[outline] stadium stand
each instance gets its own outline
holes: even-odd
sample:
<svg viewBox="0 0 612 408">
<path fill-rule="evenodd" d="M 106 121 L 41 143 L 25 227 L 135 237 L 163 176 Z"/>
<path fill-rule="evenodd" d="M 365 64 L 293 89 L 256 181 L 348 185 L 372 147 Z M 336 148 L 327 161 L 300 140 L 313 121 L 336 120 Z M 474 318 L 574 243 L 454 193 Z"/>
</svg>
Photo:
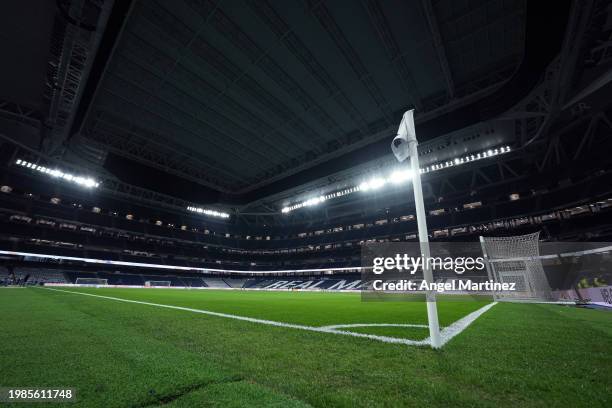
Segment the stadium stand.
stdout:
<svg viewBox="0 0 612 408">
<path fill-rule="evenodd" d="M 41 285 L 47 283 L 67 283 L 65 276 L 60 272 L 50 269 L 29 267 L 27 268 L 18 267 L 14 268 L 11 268 L 12 274 L 8 269 L 4 268 L 0 272 L 0 279 L 5 285 L 9 284 L 22 285 Z"/>
<path fill-rule="evenodd" d="M 240 278 L 223 278 L 223 280 L 229 287 L 234 288 L 243 288 L 247 280 L 248 279 Z"/>
<path fill-rule="evenodd" d="M 206 283 L 207 287 L 214 288 L 220 288 L 224 289 L 232 287 L 223 279 L 221 278 L 203 278 L 204 282 Z"/>
<path fill-rule="evenodd" d="M 318 230 L 313 229 L 289 235 L 271 236 L 270 240 L 253 241 L 242 238 L 229 239 L 215 235 L 211 241 L 208 235 L 147 225 L 143 232 L 136 232 L 142 225 L 128 221 L 122 229 L 111 229 L 99 224 L 68 223 L 66 219 L 43 217 L 25 217 L 5 209 L 0 212 L 0 224 L 4 227 L 0 236 L 18 240 L 12 248 L 25 252 L 38 252 L 69 256 L 86 257 L 149 263 L 169 263 L 180 266 L 193 266 L 214 268 L 268 270 L 298 267 L 304 268 L 357 266 L 360 244 L 369 240 L 392 241 L 414 237 L 416 225 L 413 219 L 400 215 L 386 215 L 382 224 L 377 226 L 376 220 L 363 220 L 361 224 L 357 223 Z M 428 221 L 433 239 L 458 240 L 476 236 L 484 232 L 501 234 L 508 233 L 518 235 L 541 229 L 546 230 L 546 236 L 557 239 L 574 239 L 582 237 L 603 240 L 611 236 L 606 226 L 611 217 L 612 199 L 601 199 L 582 205 L 566 206 L 554 211 L 536 213 L 522 212 L 526 207 L 519 207 L 513 218 L 484 221 L 489 215 L 481 208 L 430 216 Z M 508 206 L 502 206 L 501 213 L 510 214 Z M 33 236 L 45 236 L 45 240 L 24 238 Z M 471 220 L 470 224 L 461 223 L 468 215 Z M 206 249 L 200 249 L 202 239 L 206 240 Z M 569 201 L 571 196 L 559 195 Z M 244 248 L 239 250 L 233 249 L 234 245 Z M 248 256 L 249 262 L 241 261 Z M 545 196 L 538 197 L 540 203 Z"/>
</svg>

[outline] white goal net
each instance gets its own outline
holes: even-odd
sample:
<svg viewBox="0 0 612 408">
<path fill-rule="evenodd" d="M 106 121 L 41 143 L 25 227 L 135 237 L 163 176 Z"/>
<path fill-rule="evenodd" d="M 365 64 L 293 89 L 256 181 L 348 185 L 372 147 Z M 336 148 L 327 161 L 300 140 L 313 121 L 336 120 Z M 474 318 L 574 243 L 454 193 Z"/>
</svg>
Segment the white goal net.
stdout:
<svg viewBox="0 0 612 408">
<path fill-rule="evenodd" d="M 145 286 L 148 287 L 153 287 L 164 286 L 168 287 L 171 286 L 171 281 L 145 281 Z"/>
<path fill-rule="evenodd" d="M 503 283 L 513 283 L 516 291 L 495 292 L 494 296 L 498 300 L 548 301 L 552 299 L 552 291 L 543 268 L 538 246 L 539 238 L 539 232 L 531 234 L 505 237 L 480 237 L 481 244 L 489 277 L 493 281 Z"/>
<path fill-rule="evenodd" d="M 94 278 L 77 278 L 75 282 L 75 284 L 84 285 L 107 285 L 108 283 L 108 279 Z"/>
</svg>

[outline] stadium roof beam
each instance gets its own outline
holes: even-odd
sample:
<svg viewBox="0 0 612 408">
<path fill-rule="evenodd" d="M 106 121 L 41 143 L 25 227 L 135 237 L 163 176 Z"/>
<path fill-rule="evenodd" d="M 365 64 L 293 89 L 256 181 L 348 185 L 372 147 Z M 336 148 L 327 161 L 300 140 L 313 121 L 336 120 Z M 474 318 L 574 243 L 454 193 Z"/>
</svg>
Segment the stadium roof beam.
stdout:
<svg viewBox="0 0 612 408">
<path fill-rule="evenodd" d="M 364 138 L 369 135 L 368 125 L 362 113 L 358 111 L 347 95 L 339 86 L 329 73 L 292 29 L 276 11 L 269 2 L 264 0 L 254 1 L 250 0 L 248 4 L 259 17 L 274 33 L 278 38 L 312 76 L 328 93 L 329 97 L 334 99 L 336 102 L 346 114 L 358 123 L 358 130 Z"/>
<path fill-rule="evenodd" d="M 594 4 L 594 0 L 585 0 L 580 2 L 576 1 L 572 2 L 572 6 L 564 40 L 562 49 L 560 55 L 560 64 L 555 91 L 553 98 L 553 110 L 560 110 L 562 107 L 568 93 L 571 89 L 571 83 L 583 45 L 583 40 L 592 17 L 592 12 Z"/>
<path fill-rule="evenodd" d="M 291 119 L 292 121 L 300 118 L 300 113 L 306 113 L 316 119 L 336 139 L 343 137 L 343 130 L 334 118 L 328 114 L 321 104 L 304 89 L 303 85 L 288 74 L 285 67 L 280 65 L 273 59 L 269 58 L 269 52 L 260 47 L 240 26 L 221 10 L 217 7 L 214 18 L 210 20 L 210 24 L 229 42 L 246 54 L 250 60 L 262 70 L 268 78 L 274 82 L 287 93 L 294 96 L 296 102 L 304 109 Z M 316 140 L 303 140 L 299 137 L 291 139 L 297 144 L 305 143 L 316 149 L 321 148 Z M 236 77 L 232 84 L 244 78 L 250 66 L 240 67 L 241 74 Z M 226 90 L 230 89 L 229 85 Z"/>
<path fill-rule="evenodd" d="M 579 160 L 585 153 L 594 148 L 597 148 L 598 142 L 602 142 L 602 133 L 606 135 L 612 132 L 612 123 L 608 118 L 605 111 L 599 111 L 592 114 L 582 116 L 574 119 L 562 128 L 550 134 L 545 143 L 541 143 L 542 154 L 538 159 L 536 163 L 538 172 L 542 172 L 548 168 L 561 165 L 565 162 Z M 566 140 L 568 132 L 574 132 L 574 139 L 581 140 L 577 147 L 575 144 L 568 144 Z M 607 132 L 597 132 L 599 126 L 605 127 Z M 584 131 L 580 130 L 587 121 L 588 123 Z M 577 139 L 576 135 L 581 135 Z"/>
<path fill-rule="evenodd" d="M 91 10 L 85 8 L 86 1 L 76 1 L 70 3 L 70 8 L 67 12 L 72 16 L 77 15 L 77 24 L 67 23 L 63 33 L 64 37 L 61 52 L 55 57 L 59 58 L 58 70 L 47 121 L 51 128 L 48 137 L 44 142 L 43 146 L 46 152 L 56 156 L 63 156 L 66 148 L 66 142 L 70 137 L 73 123 L 91 71 L 112 11 L 115 4 L 114 0 L 107 0 L 102 2 L 98 10 L 97 20 L 94 27 L 87 27 L 82 20 Z"/>
<path fill-rule="evenodd" d="M 179 148 L 169 143 L 162 145 L 151 137 L 147 138 L 131 129 L 126 129 L 114 123 L 107 123 L 114 128 L 121 129 L 124 133 L 114 134 L 98 129 L 89 129 L 82 135 L 87 139 L 98 143 L 119 155 L 133 159 L 139 162 L 167 172 L 224 192 L 228 192 L 220 176 L 211 175 L 211 169 L 218 174 L 222 171 L 212 161 L 204 163 L 190 153 Z M 104 119 L 97 119 L 104 122 Z"/>
<path fill-rule="evenodd" d="M 537 130 L 531 138 L 524 141 L 523 145 L 527 146 L 541 137 L 546 135 L 553 121 L 557 118 L 561 111 L 567 94 L 571 87 L 570 81 L 576 68 L 578 58 L 582 50 L 586 31 L 592 18 L 593 0 L 587 0 L 583 2 L 572 1 L 569 16 L 564 35 L 561 51 L 555 60 L 549 65 L 542 82 L 514 111 L 531 112 L 533 104 L 546 113 L 544 117 L 528 118 L 527 120 L 536 121 Z"/>
<path fill-rule="evenodd" d="M 375 102 L 388 124 L 393 123 L 393 110 L 380 88 L 376 83 L 373 76 L 367 69 L 365 65 L 341 29 L 323 1 L 317 1 L 309 0 L 309 9 L 333 41 L 358 79 L 367 91 L 373 101 Z"/>
<path fill-rule="evenodd" d="M 578 159 L 586 150 L 593 145 L 595 138 L 596 133 L 595 131 L 598 125 L 602 123 L 607 127 L 609 132 L 612 133 L 612 122 L 606 115 L 605 110 L 594 115 L 591 119 L 585 134 L 581 139 L 579 146 L 574 150 L 574 154 L 572 160 Z"/>
<path fill-rule="evenodd" d="M 113 56 L 115 53 L 126 26 L 133 12 L 136 0 L 123 0 L 115 3 L 106 29 L 102 41 L 104 46 L 99 49 L 96 58 L 100 58 L 96 63 L 102 68 L 97 70 L 94 76 L 89 75 L 87 83 L 88 91 L 87 97 L 80 100 L 79 107 L 79 111 L 73 121 L 71 130 L 72 134 L 68 134 L 68 141 L 75 134 L 82 134 L 86 123 L 86 118 L 93 109 L 94 105 L 94 101 L 101 87 L 102 79 L 108 69 Z"/>
<path fill-rule="evenodd" d="M 41 126 L 41 122 L 40 117 L 42 116 L 41 113 L 31 108 L 26 107 L 19 104 L 6 101 L 0 99 L 0 116 L 8 116 L 33 127 L 40 128 Z"/>
<path fill-rule="evenodd" d="M 265 154 L 261 151 L 254 148 L 254 144 L 243 142 L 232 136 L 232 132 L 222 132 L 214 125 L 201 116 L 197 116 L 181 108 L 180 106 L 175 105 L 171 106 L 172 110 L 188 117 L 202 127 L 202 133 L 218 133 L 218 137 L 206 136 L 210 139 L 221 139 L 225 138 L 242 147 L 234 150 L 243 151 L 249 151 L 255 154 L 261 158 L 266 158 Z M 141 109 L 159 117 L 163 120 L 177 126 L 177 128 L 190 132 L 190 130 L 182 126 L 177 124 L 170 119 L 149 108 L 145 108 L 153 98 L 157 98 L 156 94 L 147 88 L 123 76 L 113 75 L 118 79 L 135 88 L 140 92 L 145 93 L 148 99 L 141 105 Z M 189 100 L 189 103 L 195 106 L 199 106 L 204 110 L 209 108 L 200 101 L 195 99 L 183 91 L 174 86 L 171 88 L 179 93 L 181 99 Z M 248 158 L 239 154 L 235 151 L 234 153 L 243 161 L 249 161 Z M 250 161 L 251 165 L 255 166 L 259 165 L 258 160 Z M 119 98 L 126 100 L 126 102 L 131 103 L 120 95 L 115 95 Z M 161 77 L 161 81 L 165 82 L 165 77 Z M 221 113 L 214 111 L 215 115 L 220 115 Z M 162 102 L 164 98 L 159 98 Z M 220 147 L 218 144 L 213 144 Z M 108 90 L 105 91 L 113 93 Z M 239 130 L 244 131 L 244 129 Z"/>
<path fill-rule="evenodd" d="M 191 67 L 181 66 L 181 70 L 175 74 L 180 76 L 180 80 L 174 79 L 171 83 L 175 89 L 183 94 L 188 98 L 195 100 L 197 103 L 204 104 L 207 110 L 214 113 L 216 117 L 223 121 L 228 123 L 237 128 L 242 132 L 249 134 L 249 137 L 266 146 L 276 154 L 289 158 L 291 158 L 284 149 L 278 146 L 272 141 L 260 137 L 250 129 L 243 128 L 243 123 L 248 119 L 257 121 L 259 126 L 271 128 L 270 124 L 264 123 L 261 119 L 256 118 L 254 114 L 239 103 L 221 95 L 225 91 L 220 91 L 213 86 L 203 78 L 197 77 L 197 74 L 192 71 Z M 144 62 L 133 54 L 129 54 L 124 56 L 129 63 L 143 70 L 147 69 L 153 76 L 164 77 L 159 70 L 153 68 L 146 62 Z M 231 111 L 239 110 L 242 114 L 240 120 L 230 117 L 219 105 L 223 101 Z M 203 93 L 189 94 L 185 88 L 187 85 L 192 91 L 195 86 L 198 90 L 203 89 Z M 213 101 L 207 98 L 198 98 L 198 96 L 205 95 L 209 92 L 216 95 Z M 192 76 L 185 76 L 185 74 Z"/>
<path fill-rule="evenodd" d="M 439 29 L 437 19 L 434 12 L 431 0 L 422 0 L 425 15 L 427 19 L 429 28 L 433 38 L 433 42 L 447 86 L 449 99 L 454 99 L 455 89 L 454 82 L 444 46 L 443 40 Z"/>
<path fill-rule="evenodd" d="M 118 94 L 110 90 L 106 89 L 104 90 L 118 100 L 120 99 L 129 105 L 140 108 L 140 110 L 133 111 L 138 113 L 144 111 L 157 118 L 162 122 L 175 127 L 178 131 L 187 133 L 189 135 L 197 139 L 202 139 L 203 135 L 198 133 L 166 115 L 154 110 L 151 108 L 126 98 L 125 96 Z M 207 142 L 211 144 L 211 148 L 215 148 L 222 152 L 221 156 L 229 154 L 236 155 L 241 160 L 247 160 L 234 150 L 239 150 L 220 143 L 214 142 L 214 140 L 222 140 L 224 135 L 219 133 L 213 137 L 206 138 Z M 253 160 L 248 160 L 251 166 L 258 166 L 257 162 Z M 170 106 L 175 112 L 180 109 Z M 206 161 L 211 160 L 210 156 Z M 139 91 L 144 92 L 141 88 Z"/>
<path fill-rule="evenodd" d="M 389 28 L 389 24 L 385 16 L 378 0 L 364 0 L 363 4 L 371 21 L 386 52 L 390 61 L 391 61 L 403 87 L 408 91 L 409 97 L 416 108 L 422 109 L 422 101 L 412 74 L 402 54 L 394 36 Z"/>
</svg>

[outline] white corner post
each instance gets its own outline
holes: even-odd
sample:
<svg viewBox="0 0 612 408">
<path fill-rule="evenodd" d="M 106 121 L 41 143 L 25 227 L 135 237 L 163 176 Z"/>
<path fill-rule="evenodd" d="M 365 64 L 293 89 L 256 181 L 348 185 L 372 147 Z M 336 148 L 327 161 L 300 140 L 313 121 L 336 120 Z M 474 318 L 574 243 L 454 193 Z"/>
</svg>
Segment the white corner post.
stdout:
<svg viewBox="0 0 612 408">
<path fill-rule="evenodd" d="M 421 183 L 420 172 L 417 148 L 418 143 L 415 137 L 414 140 L 409 141 L 409 147 L 412 175 L 416 214 L 420 247 L 424 259 L 430 258 L 430 250 L 426 220 L 422 187 Z M 428 292 L 426 301 L 431 344 L 432 348 L 441 348 L 441 342 L 435 291 Z M 424 263 L 423 272 L 425 281 L 431 284 L 433 281 L 433 275 L 428 261 Z"/>
<path fill-rule="evenodd" d="M 398 136 L 394 139 L 392 146 L 393 151 L 398 160 L 403 161 L 406 157 L 410 157 L 410 161 L 412 177 L 418 232 L 421 252 L 425 259 L 430 258 L 430 250 L 423 195 L 420 172 L 420 168 L 417 148 L 418 144 L 414 124 L 413 109 L 405 113 L 399 128 Z M 430 291 L 426 293 L 426 300 L 429 328 L 431 347 L 435 349 L 442 348 L 437 309 L 435 291 Z M 423 276 L 425 281 L 429 284 L 433 283 L 433 275 L 428 261 L 423 268 Z"/>
</svg>

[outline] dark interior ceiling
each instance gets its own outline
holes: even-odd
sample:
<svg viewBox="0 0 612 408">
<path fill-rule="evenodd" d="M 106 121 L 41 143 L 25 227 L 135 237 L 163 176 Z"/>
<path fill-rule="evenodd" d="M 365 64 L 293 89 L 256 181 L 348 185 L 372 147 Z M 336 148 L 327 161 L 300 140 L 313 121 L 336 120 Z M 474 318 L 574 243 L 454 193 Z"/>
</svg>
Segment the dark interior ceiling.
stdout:
<svg viewBox="0 0 612 408">
<path fill-rule="evenodd" d="M 493 89 L 514 75 L 525 58 L 528 11 L 525 1 L 491 0 L 465 1 L 307 1 L 228 1 L 222 2 L 186 0 L 163 2 L 134 0 L 122 25 L 104 34 L 115 41 L 97 78 L 95 90 L 79 109 L 85 110 L 77 125 L 80 144 L 93 142 L 109 152 L 105 168 L 127 181 L 176 195 L 196 191 L 200 203 L 242 197 L 242 201 L 256 199 L 301 181 L 310 170 L 312 178 L 323 176 L 327 166 L 351 167 L 364 147 L 380 141 L 388 145 L 388 136 L 394 133 L 403 111 L 416 106 L 418 124 L 432 121 L 445 106 L 462 107 L 472 94 Z M 452 116 L 445 121 L 453 127 Z"/>
<path fill-rule="evenodd" d="M 0 102 L 9 102 L 19 104 L 32 109 L 41 110 L 45 88 L 45 77 L 50 44 L 51 32 L 53 24 L 55 3 L 47 0 L 34 0 L 30 1 L 13 1 L 4 3 L 0 15 L 0 50 L 5 50 L 4 56 L 1 63 L 2 71 L 0 78 Z M 17 82 L 15 78 L 21 78 Z"/>
<path fill-rule="evenodd" d="M 32 0 L 0 4 L 0 47 L 5 53 L 0 99 L 1 136 L 58 162 L 123 182 L 124 190 L 136 186 L 194 203 L 240 206 L 283 194 L 390 154 L 389 144 L 405 109 L 415 108 L 419 140 L 426 141 L 496 117 L 525 97 L 560 51 L 572 1 L 557 1 L 554 14 L 546 2 L 515 0 L 349 0 L 321 1 L 299 0 L 181 0 L 171 1 L 135 0 Z"/>
</svg>

